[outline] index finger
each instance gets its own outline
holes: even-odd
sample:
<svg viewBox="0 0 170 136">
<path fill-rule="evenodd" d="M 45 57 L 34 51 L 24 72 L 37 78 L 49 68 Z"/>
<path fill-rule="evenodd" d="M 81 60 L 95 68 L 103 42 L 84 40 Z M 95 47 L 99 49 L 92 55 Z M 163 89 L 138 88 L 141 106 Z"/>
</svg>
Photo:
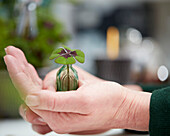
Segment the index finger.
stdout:
<svg viewBox="0 0 170 136">
<path fill-rule="evenodd" d="M 9 47 L 5 48 L 5 51 L 7 55 L 11 55 L 12 56 L 17 60 L 17 64 L 19 64 L 16 66 L 20 67 L 21 70 L 29 77 L 30 77 L 35 84 L 41 84 L 42 82 L 42 81 L 39 77 L 37 73 L 37 72 L 33 66 L 32 64 L 31 66 L 30 62 L 29 64 L 24 54 L 20 49 L 13 46 L 7 46 Z"/>
<path fill-rule="evenodd" d="M 11 47 L 7 47 L 7 54 L 4 58 L 5 62 L 7 66 L 8 71 L 13 83 L 17 89 L 18 89 L 21 96 L 21 97 L 25 99 L 25 96 L 31 92 L 41 90 L 42 87 L 41 84 L 42 83 L 40 79 L 35 76 L 37 75 L 34 75 L 34 78 L 30 75 L 35 73 L 35 70 L 27 62 L 24 57 L 20 50 L 16 48 L 14 48 L 10 46 Z M 17 58 L 19 57 L 19 53 L 21 58 Z M 18 54 L 18 56 L 15 55 Z M 25 66 L 26 65 L 28 66 Z"/>
</svg>

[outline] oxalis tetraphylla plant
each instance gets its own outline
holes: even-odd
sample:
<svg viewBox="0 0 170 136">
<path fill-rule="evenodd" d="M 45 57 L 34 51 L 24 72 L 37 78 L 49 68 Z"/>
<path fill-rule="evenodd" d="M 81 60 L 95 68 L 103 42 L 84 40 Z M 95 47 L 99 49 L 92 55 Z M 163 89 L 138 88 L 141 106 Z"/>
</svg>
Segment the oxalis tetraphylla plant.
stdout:
<svg viewBox="0 0 170 136">
<path fill-rule="evenodd" d="M 51 60 L 55 59 L 55 62 L 59 64 L 63 64 L 63 65 L 58 71 L 56 77 L 57 91 L 63 91 L 76 90 L 78 87 L 78 76 L 77 71 L 71 65 L 76 63 L 76 60 L 81 63 L 84 63 L 85 59 L 85 55 L 81 50 L 75 49 L 70 49 L 69 47 L 65 46 L 62 47 L 57 49 L 53 51 L 50 57 L 48 58 Z"/>
</svg>

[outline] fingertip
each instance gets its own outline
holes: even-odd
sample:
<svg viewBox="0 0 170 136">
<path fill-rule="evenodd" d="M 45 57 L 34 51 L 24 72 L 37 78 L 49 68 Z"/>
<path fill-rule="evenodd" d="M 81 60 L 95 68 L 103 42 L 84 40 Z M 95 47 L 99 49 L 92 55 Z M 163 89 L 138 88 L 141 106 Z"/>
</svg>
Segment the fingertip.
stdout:
<svg viewBox="0 0 170 136">
<path fill-rule="evenodd" d="M 26 104 L 31 107 L 36 107 L 40 105 L 40 101 L 39 96 L 38 96 L 34 94 L 35 95 L 28 95 L 25 100 Z"/>
<path fill-rule="evenodd" d="M 8 45 L 7 48 L 16 48 L 12 45 Z"/>
<path fill-rule="evenodd" d="M 33 124 L 40 125 L 47 125 L 47 123 L 39 116 L 30 109 L 29 110 L 29 106 L 28 108 L 25 104 L 22 104 L 19 109 L 19 112 L 21 116 L 24 120 Z"/>
<path fill-rule="evenodd" d="M 19 108 L 19 112 L 23 119 L 26 120 L 26 114 L 28 107 L 24 104 L 22 104 Z"/>
<path fill-rule="evenodd" d="M 13 62 L 17 60 L 16 59 L 14 56 L 8 55 L 6 55 L 4 56 L 4 60 L 7 66 L 8 64 Z"/>
<path fill-rule="evenodd" d="M 10 45 L 6 47 L 5 50 L 7 54 L 9 54 L 13 56 L 18 55 L 19 52 L 20 54 L 24 55 L 23 51 L 20 49 L 11 45 Z"/>
<path fill-rule="evenodd" d="M 6 55 L 7 53 L 7 48 L 4 48 Z"/>
<path fill-rule="evenodd" d="M 8 54 L 11 53 L 9 51 L 13 48 L 15 47 L 11 45 L 8 46 L 4 49 L 7 55 Z"/>
<path fill-rule="evenodd" d="M 28 63 L 26 59 L 24 54 L 20 49 L 13 46 L 9 46 L 5 48 L 6 52 L 6 55 L 9 55 L 15 58 L 16 60 L 17 58 L 17 63 L 20 64 L 24 64 L 26 66 Z"/>
<path fill-rule="evenodd" d="M 6 56 L 7 56 L 6 54 L 3 58 L 5 63 L 6 63 Z"/>
<path fill-rule="evenodd" d="M 6 49 L 7 54 L 11 54 L 11 52 L 16 48 L 13 46 L 8 46 Z"/>
<path fill-rule="evenodd" d="M 8 50 L 9 46 L 5 47 L 7 48 L 4 48 L 6 54 L 8 54 Z"/>
<path fill-rule="evenodd" d="M 22 106 L 23 105 L 20 105 L 19 109 L 19 113 L 23 118 Z"/>
<path fill-rule="evenodd" d="M 10 49 L 15 49 L 17 48 L 12 45 L 10 45 L 5 48 Z"/>
<path fill-rule="evenodd" d="M 40 134 L 44 134 L 43 135 L 48 133 L 52 131 L 49 127 L 49 126 L 35 125 L 34 123 L 32 126 L 32 129 L 36 132 Z"/>
<path fill-rule="evenodd" d="M 4 58 L 5 63 L 7 64 L 9 62 L 13 61 L 15 58 L 13 56 L 9 55 L 5 55 Z"/>
</svg>

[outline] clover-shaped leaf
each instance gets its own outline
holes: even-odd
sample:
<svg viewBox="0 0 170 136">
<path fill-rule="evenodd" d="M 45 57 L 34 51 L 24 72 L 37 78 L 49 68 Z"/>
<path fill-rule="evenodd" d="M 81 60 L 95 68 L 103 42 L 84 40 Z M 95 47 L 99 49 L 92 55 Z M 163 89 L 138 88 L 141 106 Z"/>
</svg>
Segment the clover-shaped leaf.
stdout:
<svg viewBox="0 0 170 136">
<path fill-rule="evenodd" d="M 67 64 L 74 64 L 76 62 L 74 58 L 70 57 L 69 56 L 66 60 L 66 58 L 62 56 L 55 59 L 56 64 L 57 63 L 66 65 Z"/>
<path fill-rule="evenodd" d="M 75 55 L 75 58 L 78 62 L 83 63 L 84 63 L 85 59 L 85 54 L 80 50 L 75 50 L 75 51 L 77 55 L 76 57 Z"/>
<path fill-rule="evenodd" d="M 54 50 L 49 58 L 51 60 L 59 56 L 61 55 L 57 53 L 62 53 L 60 52 L 64 49 L 60 48 L 55 50 Z"/>
<path fill-rule="evenodd" d="M 84 54 L 81 50 L 76 50 L 78 49 L 73 50 L 66 46 L 62 46 L 65 48 L 59 48 L 53 51 L 50 57 L 49 58 L 50 60 L 55 59 L 55 62 L 61 64 L 67 65 L 68 64 L 72 64 L 76 63 L 76 60 L 81 63 L 84 63 L 85 59 L 85 55 Z"/>
</svg>

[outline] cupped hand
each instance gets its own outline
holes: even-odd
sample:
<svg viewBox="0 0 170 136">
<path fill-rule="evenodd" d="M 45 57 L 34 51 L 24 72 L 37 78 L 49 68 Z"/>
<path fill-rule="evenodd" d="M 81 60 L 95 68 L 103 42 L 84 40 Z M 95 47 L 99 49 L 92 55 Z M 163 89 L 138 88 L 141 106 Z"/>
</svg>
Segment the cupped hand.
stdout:
<svg viewBox="0 0 170 136">
<path fill-rule="evenodd" d="M 43 81 L 40 79 L 35 69 L 32 65 L 28 63 L 23 52 L 19 49 L 12 46 L 8 46 L 5 50 L 6 51 L 6 55 L 4 58 L 8 71 L 13 82 L 13 83 L 18 90 L 20 94 L 22 99 L 25 100 L 26 96 L 33 93 L 34 92 L 40 92 L 43 90 L 56 92 L 56 73 L 58 69 L 52 71 L 48 73 Z M 25 105 L 24 107 L 23 104 L 20 108 L 20 113 L 23 118 L 33 124 L 33 129 L 40 133 L 44 134 L 50 132 L 51 130 L 45 121 L 37 114 L 41 111 L 37 110 L 32 110 L 28 107 Z M 102 81 L 102 80 L 88 73 L 77 67 L 74 68 L 78 71 L 78 73 L 79 79 L 82 80 L 87 83 L 94 82 Z"/>
<path fill-rule="evenodd" d="M 44 134 L 49 132 L 53 130 L 57 133 L 77 133 L 81 134 L 86 133 L 95 133 L 101 131 L 107 130 L 111 128 L 126 128 L 130 117 L 126 116 L 127 115 L 133 117 L 134 111 L 129 109 L 136 105 L 132 101 L 136 96 L 132 94 L 127 97 L 128 90 L 122 86 L 116 83 L 112 82 L 107 82 L 97 78 L 78 68 L 77 68 L 80 80 L 79 84 L 79 88 L 75 91 L 61 92 L 56 92 L 55 78 L 57 70 L 52 71 L 47 75 L 43 81 L 39 78 L 37 73 L 33 66 L 28 63 L 22 51 L 14 47 L 10 46 L 5 49 L 7 54 L 4 58 L 11 78 L 16 88 L 18 89 L 21 96 L 26 103 L 28 107 L 24 109 L 22 106 L 20 109 L 20 113 L 25 119 L 33 124 L 33 129 L 38 132 Z M 141 99 L 146 94 L 140 94 Z M 146 125 L 144 125 L 142 129 L 146 129 Z M 132 128 L 136 128 L 139 126 L 133 126 Z M 144 102 L 148 104 L 148 101 Z"/>
<path fill-rule="evenodd" d="M 122 122 L 123 118 L 124 111 L 120 110 L 123 105 L 124 105 L 124 101 L 126 97 L 126 91 L 124 91 L 123 87 L 116 83 L 110 82 L 98 82 L 96 83 L 88 84 L 84 83 L 79 87 L 77 91 L 63 92 L 57 92 L 59 93 L 43 91 L 44 92 L 38 92 L 27 96 L 26 102 L 29 107 L 36 110 L 36 109 L 46 111 L 49 113 L 48 116 L 44 116 L 44 120 L 45 119 L 52 130 L 58 133 L 71 133 L 90 130 L 107 130 L 113 128 L 122 128 L 123 126 Z M 44 112 L 40 115 L 43 116 Z"/>
</svg>

